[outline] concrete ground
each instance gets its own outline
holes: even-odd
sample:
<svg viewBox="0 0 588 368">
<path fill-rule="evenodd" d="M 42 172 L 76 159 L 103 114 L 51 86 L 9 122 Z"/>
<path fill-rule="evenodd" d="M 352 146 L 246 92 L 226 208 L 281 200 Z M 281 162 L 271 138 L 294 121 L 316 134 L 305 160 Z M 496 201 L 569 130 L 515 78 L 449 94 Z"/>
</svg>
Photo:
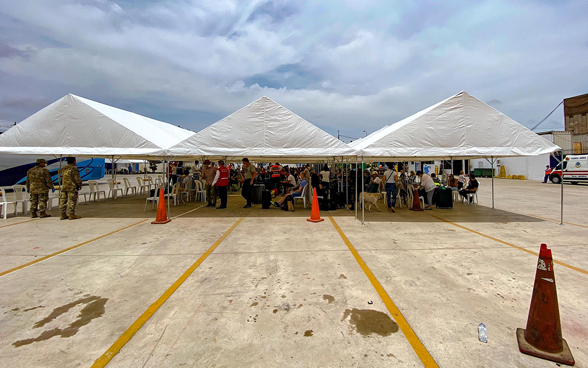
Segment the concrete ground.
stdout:
<svg viewBox="0 0 588 368">
<path fill-rule="evenodd" d="M 588 186 L 565 185 L 565 226 L 559 226 L 559 186 L 528 181 L 495 180 L 495 209 L 491 209 L 490 179 L 480 179 L 479 205 L 456 204 L 453 210 L 378 212 L 367 213 L 365 226 L 354 219 L 354 213 L 344 210 L 321 212 L 323 223 L 306 222 L 311 212 L 299 203 L 294 213 L 260 208 L 244 209 L 239 193 L 230 196 L 228 210 L 205 208 L 194 202 L 171 208 L 172 223 L 152 226 L 156 211 L 144 212 L 145 196 L 134 196 L 77 206 L 81 220 L 59 222 L 57 209 L 50 212 L 54 217 L 32 220 L 21 215 L 0 222 L 0 367 L 402 367 L 557 367 L 554 363 L 519 353 L 514 330 L 526 326 L 540 243 L 546 243 L 553 251 L 562 330 L 579 367 L 588 367 L 588 207 Z M 481 321 L 488 327 L 488 343 L 478 342 L 477 328 Z"/>
</svg>

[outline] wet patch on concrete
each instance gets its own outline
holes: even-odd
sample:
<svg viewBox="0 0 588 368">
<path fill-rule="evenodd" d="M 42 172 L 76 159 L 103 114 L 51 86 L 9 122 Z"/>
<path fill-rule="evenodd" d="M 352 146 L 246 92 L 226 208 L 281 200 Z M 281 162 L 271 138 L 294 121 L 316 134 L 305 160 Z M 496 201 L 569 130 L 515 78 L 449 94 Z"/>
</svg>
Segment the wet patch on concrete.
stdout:
<svg viewBox="0 0 588 368">
<path fill-rule="evenodd" d="M 32 307 L 33 308 L 29 308 L 22 310 L 25 312 L 33 310 L 40 308 L 44 308 L 46 306 L 41 305 L 40 306 Z"/>
<path fill-rule="evenodd" d="M 258 302 L 254 302 L 249 306 L 252 307 L 259 305 L 258 304 Z"/>
<path fill-rule="evenodd" d="M 306 330 L 304 334 L 305 337 L 309 337 L 313 336 L 313 330 Z"/>
<path fill-rule="evenodd" d="M 56 308 L 45 318 L 35 323 L 34 328 L 39 328 L 54 320 L 58 317 L 66 313 L 74 307 L 82 304 L 86 304 L 79 313 L 76 320 L 63 329 L 59 328 L 55 328 L 48 330 L 42 332 L 38 337 L 16 341 L 12 344 L 16 347 L 31 344 L 34 342 L 44 341 L 56 336 L 67 338 L 73 336 L 78 332 L 80 328 L 90 323 L 93 319 L 101 317 L 105 312 L 105 304 L 108 299 L 96 296 L 89 296 Z"/>
<path fill-rule="evenodd" d="M 350 324 L 355 327 L 356 331 L 363 336 L 367 336 L 373 334 L 377 334 L 381 336 L 388 336 L 399 331 L 398 325 L 391 318 L 388 314 L 379 311 L 371 310 L 360 310 L 355 308 L 351 310 L 346 309 L 341 320 L 344 321 L 349 317 Z"/>
<path fill-rule="evenodd" d="M 333 296 L 325 294 L 324 296 L 323 294 L 323 300 L 327 300 L 329 304 L 333 303 L 335 300 L 335 298 Z"/>
</svg>

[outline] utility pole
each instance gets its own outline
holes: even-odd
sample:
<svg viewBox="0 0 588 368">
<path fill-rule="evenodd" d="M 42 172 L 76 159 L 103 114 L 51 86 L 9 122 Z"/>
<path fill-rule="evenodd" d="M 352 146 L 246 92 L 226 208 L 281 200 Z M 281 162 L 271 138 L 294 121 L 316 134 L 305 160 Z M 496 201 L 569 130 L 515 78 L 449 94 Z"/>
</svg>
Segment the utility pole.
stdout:
<svg viewBox="0 0 588 368">
<path fill-rule="evenodd" d="M 339 130 L 337 130 L 338 135 L 337 138 L 339 141 L 340 139 Z"/>
</svg>

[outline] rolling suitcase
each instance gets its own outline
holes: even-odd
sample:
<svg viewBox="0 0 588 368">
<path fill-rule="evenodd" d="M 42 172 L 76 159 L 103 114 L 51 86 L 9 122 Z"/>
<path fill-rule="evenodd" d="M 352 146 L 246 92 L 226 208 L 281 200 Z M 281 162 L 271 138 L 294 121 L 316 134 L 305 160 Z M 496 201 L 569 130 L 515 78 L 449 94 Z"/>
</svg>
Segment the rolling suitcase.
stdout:
<svg viewBox="0 0 588 368">
<path fill-rule="evenodd" d="M 262 201 L 262 192 L 264 189 L 264 184 L 254 184 L 251 188 L 251 202 L 254 204 L 260 204 Z"/>
<path fill-rule="evenodd" d="M 268 190 L 263 190 L 262 193 L 262 209 L 269 209 L 271 204 L 271 192 Z"/>
<path fill-rule="evenodd" d="M 452 209 L 453 207 L 453 197 L 452 190 L 449 188 L 440 188 L 436 189 L 436 191 L 437 196 L 436 203 L 436 208 L 443 209 Z"/>
</svg>

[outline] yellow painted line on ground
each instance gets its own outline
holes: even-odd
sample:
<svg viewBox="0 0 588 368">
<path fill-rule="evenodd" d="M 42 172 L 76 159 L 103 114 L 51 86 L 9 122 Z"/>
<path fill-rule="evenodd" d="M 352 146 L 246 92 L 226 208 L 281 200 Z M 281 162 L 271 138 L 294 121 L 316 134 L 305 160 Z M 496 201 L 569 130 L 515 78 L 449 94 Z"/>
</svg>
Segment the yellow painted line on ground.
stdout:
<svg viewBox="0 0 588 368">
<path fill-rule="evenodd" d="M 560 220 L 550 219 L 552 218 L 547 218 L 535 215 L 529 215 L 529 216 L 537 218 L 554 222 L 558 223 L 562 222 Z M 571 225 L 581 227 L 588 228 L 588 226 L 580 224 L 573 223 L 564 221 L 563 223 L 569 225 Z"/>
<path fill-rule="evenodd" d="M 226 238 L 239 224 L 244 218 L 240 218 L 188 269 L 183 273 L 181 277 L 177 280 L 131 325 L 104 354 L 95 361 L 91 368 L 98 368 L 105 367 L 114 357 L 150 318 L 171 296 L 182 284 L 199 266 Z"/>
<path fill-rule="evenodd" d="M 196 207 L 198 208 L 193 209 L 181 214 L 170 218 L 171 219 L 173 220 L 174 219 L 185 215 L 189 213 L 193 212 L 202 208 L 203 208 L 202 206 L 200 207 Z"/>
<path fill-rule="evenodd" d="M 430 215 L 437 219 L 455 226 L 473 233 L 489 239 L 497 242 L 520 250 L 536 256 L 537 256 L 538 258 L 539 254 L 535 252 L 513 244 L 493 237 L 463 226 L 442 218 L 434 215 Z M 565 263 L 560 261 L 554 260 L 553 262 L 560 265 L 579 272 L 588 275 L 588 271 L 579 268 Z"/>
<path fill-rule="evenodd" d="M 142 223 L 149 220 L 147 219 L 140 221 L 130 225 L 122 228 L 100 236 L 84 242 L 65 249 L 43 257 L 17 267 L 11 269 L 6 271 L 0 272 L 0 277 L 13 272 L 48 259 L 71 250 L 104 238 L 127 229 Z"/>
<path fill-rule="evenodd" d="M 386 306 L 388 310 L 395 320 L 417 355 L 426 368 L 431 367 L 438 367 L 438 365 L 422 343 L 391 299 L 364 261 L 337 224 L 333 217 L 329 216 L 329 218 L 343 240 L 368 278 Z"/>
<path fill-rule="evenodd" d="M 17 225 L 30 222 L 39 220 L 37 219 L 31 219 L 33 220 L 29 220 L 15 223 L 7 225 L 0 226 L 0 228 L 3 228 Z"/>
</svg>

